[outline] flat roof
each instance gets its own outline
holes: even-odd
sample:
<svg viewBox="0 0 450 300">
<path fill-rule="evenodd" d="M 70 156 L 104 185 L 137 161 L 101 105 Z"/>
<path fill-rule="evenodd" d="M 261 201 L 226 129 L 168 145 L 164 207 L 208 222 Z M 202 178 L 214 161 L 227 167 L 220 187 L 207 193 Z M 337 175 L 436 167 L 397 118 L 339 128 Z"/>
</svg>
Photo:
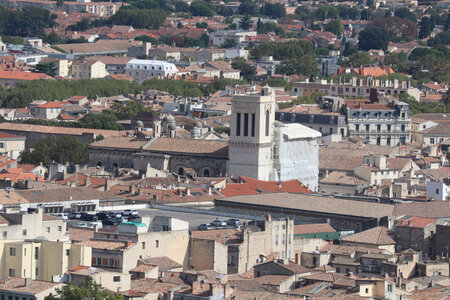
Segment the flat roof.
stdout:
<svg viewBox="0 0 450 300">
<path fill-rule="evenodd" d="M 216 204 L 225 204 L 260 207 L 280 209 L 280 208 L 293 210 L 304 211 L 321 214 L 330 214 L 360 218 L 378 218 L 394 215 L 394 205 L 381 203 L 344 199 L 314 195 L 286 193 L 274 193 L 272 194 L 266 194 L 238 196 L 214 200 Z"/>
</svg>

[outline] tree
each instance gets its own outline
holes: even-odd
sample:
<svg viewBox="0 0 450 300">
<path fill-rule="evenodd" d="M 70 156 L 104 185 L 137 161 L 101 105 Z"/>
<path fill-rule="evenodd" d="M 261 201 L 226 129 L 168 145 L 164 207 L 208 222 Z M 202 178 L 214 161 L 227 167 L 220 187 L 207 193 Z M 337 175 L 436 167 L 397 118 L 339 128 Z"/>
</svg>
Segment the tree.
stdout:
<svg viewBox="0 0 450 300">
<path fill-rule="evenodd" d="M 240 74 L 242 78 L 248 82 L 254 81 L 253 80 L 256 74 L 256 66 L 253 66 L 247 63 L 246 63 L 244 59 L 239 57 L 239 58 L 234 59 L 232 63 L 232 68 L 240 70 Z"/>
<path fill-rule="evenodd" d="M 189 4 L 183 1 L 176 1 L 175 4 L 175 11 L 178 12 L 188 12 L 190 11 L 190 7 Z"/>
<path fill-rule="evenodd" d="M 404 73 L 408 73 L 410 72 L 411 64 L 408 60 L 408 59 L 407 55 L 403 52 L 399 52 L 401 53 L 393 53 L 385 55 L 384 60 L 384 64 L 391 67 L 397 72 Z"/>
<path fill-rule="evenodd" d="M 109 19 L 109 24 L 122 25 L 128 25 L 132 26 L 136 28 L 159 28 L 164 22 L 166 18 L 166 14 L 164 11 L 157 9 L 142 9 L 132 8 L 130 9 L 121 9 Z"/>
<path fill-rule="evenodd" d="M 387 50 L 388 43 L 389 41 L 387 32 L 383 29 L 375 26 L 369 26 L 360 32 L 359 39 L 358 48 L 361 50 L 367 51 L 371 49 L 378 49 Z"/>
<path fill-rule="evenodd" d="M 407 39 L 414 40 L 417 34 L 417 24 L 413 21 L 407 19 L 396 17 L 389 17 L 385 18 L 375 19 L 372 24 L 380 28 L 381 28 L 387 32 L 389 39 L 394 41 Z"/>
<path fill-rule="evenodd" d="M 117 123 L 118 119 L 114 114 L 107 113 L 97 114 L 89 113 L 85 115 L 78 121 L 80 125 L 84 128 L 98 128 L 112 130 L 121 130 L 124 128 L 119 124 Z"/>
<path fill-rule="evenodd" d="M 92 278 L 89 277 L 82 283 L 78 286 L 76 286 L 70 283 L 64 286 L 60 289 L 56 289 L 56 295 L 51 294 L 45 297 L 44 300 L 78 300 L 82 299 L 113 300 L 123 300 L 123 295 L 114 294 L 106 290 L 101 290 L 101 285 L 94 282 Z"/>
<path fill-rule="evenodd" d="M 56 140 L 52 137 L 46 138 L 41 140 L 33 146 L 34 150 L 33 151 L 27 150 L 22 151 L 18 159 L 23 163 L 37 164 L 42 163 L 47 166 L 53 161 L 60 163 L 66 163 L 83 164 L 88 158 L 87 145 L 80 142 L 77 138 L 70 136 L 63 136 Z"/>
<path fill-rule="evenodd" d="M 434 26 L 429 17 L 423 17 L 420 23 L 420 27 L 419 38 L 422 39 L 428 37 L 433 30 Z"/>
<path fill-rule="evenodd" d="M 208 28 L 208 24 L 206 22 L 202 22 L 200 23 L 196 23 L 196 28 Z"/>
<path fill-rule="evenodd" d="M 225 39 L 225 40 L 220 47 L 223 48 L 235 48 L 238 44 L 236 39 L 232 38 L 229 38 Z"/>
<path fill-rule="evenodd" d="M 286 16 L 286 11 L 285 6 L 280 3 L 277 3 L 273 4 L 269 2 L 268 2 L 266 3 L 265 3 L 261 10 L 262 10 L 261 13 L 272 18 L 273 19 L 277 19 Z"/>
<path fill-rule="evenodd" d="M 203 16 L 210 17 L 214 16 L 215 12 L 214 11 L 207 3 L 201 2 L 193 2 L 190 7 L 190 12 L 195 16 Z"/>
<path fill-rule="evenodd" d="M 344 29 L 344 28 L 340 20 L 337 19 L 329 21 L 326 25 L 325 30 L 334 34 L 339 37 L 343 33 Z"/>
<path fill-rule="evenodd" d="M 245 1 L 241 3 L 238 9 L 238 13 L 242 15 L 249 15 L 253 16 L 258 14 L 259 13 L 259 9 L 257 8 L 256 3 L 249 1 Z"/>
<path fill-rule="evenodd" d="M 46 74 L 52 77 L 53 77 L 56 75 L 57 71 L 57 67 L 55 63 L 53 62 L 41 62 L 37 64 L 34 69 L 33 72 L 42 73 Z"/>
<path fill-rule="evenodd" d="M 370 61 L 370 57 L 367 52 L 363 51 L 359 51 L 353 54 L 348 57 L 348 64 L 352 67 L 361 67 L 369 65 L 371 60 Z"/>
<path fill-rule="evenodd" d="M 244 30 L 249 30 L 252 26 L 253 25 L 249 15 L 248 14 L 241 18 L 241 19 L 239 23 L 239 27 Z"/>
<path fill-rule="evenodd" d="M 356 47 L 354 47 L 351 43 L 347 42 L 345 45 L 343 53 L 343 55 L 347 57 L 357 52 L 358 51 Z"/>
<path fill-rule="evenodd" d="M 416 22 L 416 15 L 407 8 L 405 7 L 401 7 L 403 8 L 397 8 L 395 11 L 394 16 L 405 19 L 408 19 L 414 22 Z"/>
</svg>

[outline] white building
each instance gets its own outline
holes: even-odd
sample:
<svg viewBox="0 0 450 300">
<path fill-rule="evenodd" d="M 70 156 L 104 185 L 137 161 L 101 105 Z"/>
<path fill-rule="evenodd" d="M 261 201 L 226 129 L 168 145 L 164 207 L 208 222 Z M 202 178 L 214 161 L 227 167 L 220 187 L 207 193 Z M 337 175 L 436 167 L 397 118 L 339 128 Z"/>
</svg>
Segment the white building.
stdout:
<svg viewBox="0 0 450 300">
<path fill-rule="evenodd" d="M 275 95 L 272 89 L 268 87 L 262 87 L 261 92 L 257 92 L 253 89 L 248 93 L 241 95 L 234 95 L 231 101 L 232 107 L 231 128 L 229 146 L 229 170 L 232 177 L 246 176 L 262 180 L 279 180 L 283 181 L 297 179 L 307 186 L 312 190 L 318 190 L 318 149 L 317 138 L 321 136 L 319 132 L 298 124 L 283 124 L 275 121 Z"/>
<path fill-rule="evenodd" d="M 127 64 L 125 70 L 125 74 L 130 76 L 139 81 L 147 79 L 151 77 L 162 77 L 175 76 L 178 72 L 178 70 L 174 64 L 162 61 L 154 60 L 131 59 Z"/>
<path fill-rule="evenodd" d="M 450 189 L 445 183 L 439 182 L 428 182 L 427 185 L 427 196 L 428 198 L 432 198 L 436 200 L 444 201 L 449 199 L 450 195 Z"/>
</svg>

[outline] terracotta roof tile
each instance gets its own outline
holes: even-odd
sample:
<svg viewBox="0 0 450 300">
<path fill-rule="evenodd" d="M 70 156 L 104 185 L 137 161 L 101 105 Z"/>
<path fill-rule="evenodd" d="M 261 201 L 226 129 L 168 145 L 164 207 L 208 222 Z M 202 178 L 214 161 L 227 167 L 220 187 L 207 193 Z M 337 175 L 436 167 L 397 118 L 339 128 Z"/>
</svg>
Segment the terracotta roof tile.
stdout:
<svg viewBox="0 0 450 300">
<path fill-rule="evenodd" d="M 388 229 L 383 226 L 379 226 L 348 236 L 341 239 L 342 242 L 347 242 L 367 244 L 380 245 L 392 245 L 396 243 L 392 238 L 388 236 Z"/>
<path fill-rule="evenodd" d="M 295 225 L 294 228 L 294 234 L 305 234 L 322 233 L 335 232 L 336 230 L 326 223 L 322 223 L 324 224 L 313 224 Z"/>
</svg>

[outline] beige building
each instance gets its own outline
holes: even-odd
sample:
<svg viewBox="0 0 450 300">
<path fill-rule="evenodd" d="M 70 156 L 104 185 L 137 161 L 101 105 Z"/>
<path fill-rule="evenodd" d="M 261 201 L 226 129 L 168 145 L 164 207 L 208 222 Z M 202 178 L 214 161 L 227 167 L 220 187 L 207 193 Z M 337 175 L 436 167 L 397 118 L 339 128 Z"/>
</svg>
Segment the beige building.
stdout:
<svg viewBox="0 0 450 300">
<path fill-rule="evenodd" d="M 69 269 L 77 265 L 90 265 L 91 259 L 91 249 L 88 247 L 75 245 L 70 243 L 66 235 L 66 223 L 60 218 L 41 214 L 43 210 L 39 209 L 37 213 L 21 213 L 1 214 L 0 217 L 1 222 L 0 227 L 1 234 L 0 245 L 0 277 L 8 276 L 13 277 L 19 277 L 43 280 L 52 280 L 52 276 L 58 276 L 63 274 Z"/>
<path fill-rule="evenodd" d="M 46 281 L 33 280 L 29 278 L 5 278 L 0 284 L 0 299 L 5 300 L 15 299 L 16 300 L 20 299 L 25 300 L 42 300 L 51 293 L 55 295 L 56 293 L 56 289 L 59 289 L 63 287 L 63 283 L 58 283 Z"/>
<path fill-rule="evenodd" d="M 165 256 L 180 264 L 184 267 L 187 266 L 187 256 L 189 241 L 188 223 L 180 220 L 168 217 L 154 216 L 156 217 L 142 217 L 141 222 L 143 223 L 128 222 L 121 223 L 116 231 L 101 231 L 95 232 L 94 237 L 89 240 L 77 243 L 77 245 L 84 245 L 92 248 L 92 265 L 96 267 L 100 267 L 104 269 L 126 273 L 137 266 L 138 260 L 148 258 Z"/>
<path fill-rule="evenodd" d="M 80 79 L 85 79 L 104 78 L 109 75 L 106 70 L 106 66 L 103 62 L 99 61 L 91 60 L 86 61 L 74 61 L 72 64 L 71 74 L 73 78 Z"/>
<path fill-rule="evenodd" d="M 388 228 L 383 226 L 379 226 L 348 236 L 341 239 L 341 245 L 345 246 L 360 247 L 374 248 L 386 250 L 392 254 L 395 253 L 395 246 L 396 242 L 388 235 Z"/>
<path fill-rule="evenodd" d="M 0 132 L 0 154 L 9 157 L 13 159 L 17 159 L 21 151 L 25 150 L 25 144 L 26 138 L 22 136 L 14 135 L 2 132 Z"/>
<path fill-rule="evenodd" d="M 119 272 L 113 272 L 93 267 L 82 266 L 78 266 L 73 268 L 67 272 L 69 276 L 69 281 L 75 285 L 80 285 L 85 282 L 88 278 L 92 278 L 96 283 L 100 284 L 104 288 L 116 292 L 121 292 L 130 290 L 131 286 L 131 274 L 123 274 Z"/>
</svg>

